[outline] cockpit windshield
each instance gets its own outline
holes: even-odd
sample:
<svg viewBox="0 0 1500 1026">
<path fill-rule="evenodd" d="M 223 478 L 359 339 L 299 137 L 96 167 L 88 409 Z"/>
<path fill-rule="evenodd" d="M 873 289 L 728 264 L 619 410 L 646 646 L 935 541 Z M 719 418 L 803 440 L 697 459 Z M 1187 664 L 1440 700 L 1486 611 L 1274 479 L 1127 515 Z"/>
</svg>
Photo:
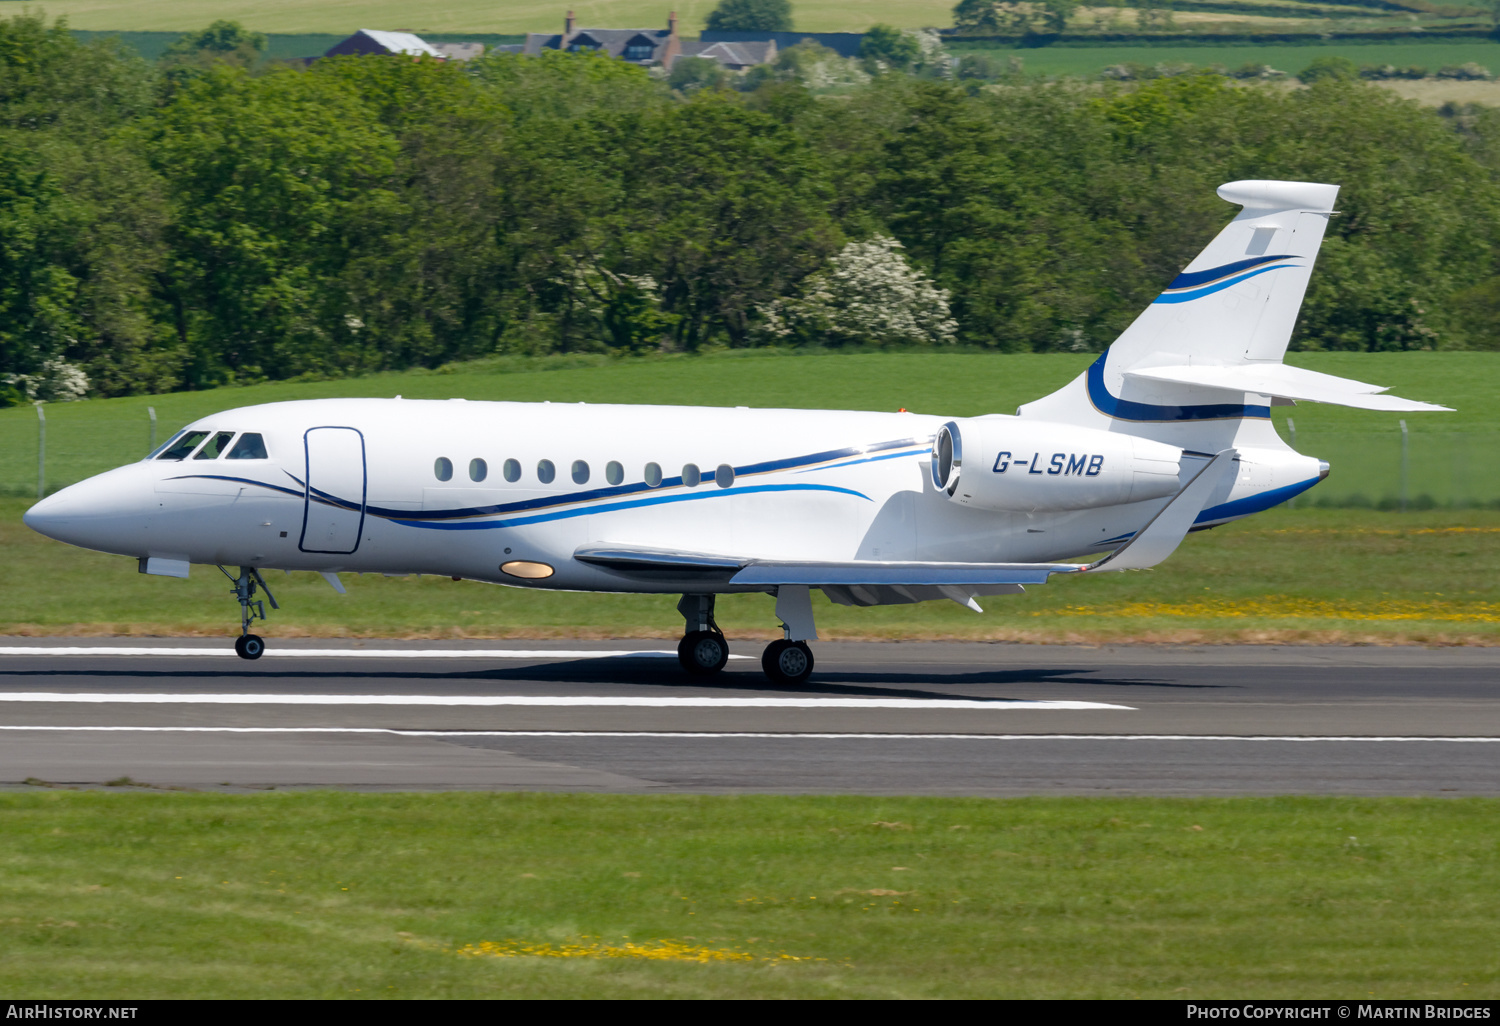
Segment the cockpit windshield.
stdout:
<svg viewBox="0 0 1500 1026">
<path fill-rule="evenodd" d="M 234 432 L 219 432 L 198 451 L 194 457 L 195 460 L 215 459 L 222 453 L 234 436 Z"/>
<path fill-rule="evenodd" d="M 184 431 L 155 458 L 159 460 L 166 460 L 181 461 L 191 454 L 196 447 L 210 434 L 206 431 Z"/>
</svg>

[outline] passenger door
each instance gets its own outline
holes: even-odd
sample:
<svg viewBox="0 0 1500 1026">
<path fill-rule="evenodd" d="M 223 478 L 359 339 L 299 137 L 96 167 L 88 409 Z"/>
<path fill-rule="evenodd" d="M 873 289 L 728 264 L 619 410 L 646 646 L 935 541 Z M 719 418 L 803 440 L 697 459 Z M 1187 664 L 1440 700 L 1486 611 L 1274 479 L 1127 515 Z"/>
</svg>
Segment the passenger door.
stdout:
<svg viewBox="0 0 1500 1026">
<path fill-rule="evenodd" d="M 356 428 L 328 426 L 309 429 L 305 435 L 306 472 L 304 480 L 304 523 L 299 545 L 301 551 L 315 553 L 348 554 L 357 550 L 362 532 L 365 512 L 367 482 L 366 457 L 363 436 Z"/>
</svg>

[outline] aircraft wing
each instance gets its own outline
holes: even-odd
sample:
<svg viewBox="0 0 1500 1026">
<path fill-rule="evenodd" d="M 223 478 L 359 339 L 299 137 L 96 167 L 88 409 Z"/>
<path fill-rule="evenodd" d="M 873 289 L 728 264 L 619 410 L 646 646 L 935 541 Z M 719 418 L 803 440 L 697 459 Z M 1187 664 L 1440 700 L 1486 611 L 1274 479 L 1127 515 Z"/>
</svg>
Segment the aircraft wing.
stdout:
<svg viewBox="0 0 1500 1026">
<path fill-rule="evenodd" d="M 1228 448 L 1211 459 L 1165 507 L 1124 545 L 1096 563 L 979 563 L 908 561 L 783 561 L 612 545 L 583 546 L 574 552 L 574 559 L 640 580 L 697 579 L 705 583 L 772 589 L 785 586 L 823 589 L 837 603 L 853 605 L 887 604 L 948 598 L 973 607 L 973 595 L 1022 592 L 1024 585 L 1046 583 L 1051 574 L 1150 568 L 1168 557 L 1179 545 L 1217 487 L 1234 476 L 1237 451 Z"/>
<path fill-rule="evenodd" d="M 1253 393 L 1288 399 L 1331 404 L 1363 409 L 1396 412 L 1452 411 L 1447 407 L 1380 394 L 1388 388 L 1278 363 L 1229 366 L 1211 366 L 1191 365 L 1155 367 L 1127 370 L 1124 376 L 1146 381 L 1191 385 L 1241 393 Z"/>
</svg>

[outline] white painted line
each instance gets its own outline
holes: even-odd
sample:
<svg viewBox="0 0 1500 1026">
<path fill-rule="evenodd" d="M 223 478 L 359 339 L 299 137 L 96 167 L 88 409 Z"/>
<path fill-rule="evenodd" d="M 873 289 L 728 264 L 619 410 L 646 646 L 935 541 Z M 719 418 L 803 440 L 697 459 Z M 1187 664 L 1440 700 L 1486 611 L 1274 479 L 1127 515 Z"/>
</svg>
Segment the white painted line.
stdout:
<svg viewBox="0 0 1500 1026">
<path fill-rule="evenodd" d="M 504 649 L 285 649 L 268 646 L 262 658 L 380 658 L 403 659 L 579 659 L 627 657 L 676 658 L 676 650 L 536 650 Z M 169 656 L 232 657 L 237 655 L 231 648 L 91 646 L 0 646 L 0 656 Z M 730 655 L 731 660 L 754 659 L 745 655 Z"/>
<path fill-rule="evenodd" d="M 434 695 L 263 694 L 9 692 L 0 694 L 0 703 L 248 705 L 390 706 L 598 708 L 661 708 L 882 709 L 915 710 L 953 709 L 970 710 L 1135 710 L 1128 706 L 1078 701 L 977 700 L 888 698 L 833 698 L 626 696 L 451 696 Z"/>
<path fill-rule="evenodd" d="M 938 740 L 1020 741 L 1213 741 L 1268 742 L 1383 742 L 1500 743 L 1500 737 L 1472 736 L 1228 735 L 1031 734 L 941 734 L 873 733 L 603 731 L 480 731 L 424 730 L 365 727 L 236 727 L 55 726 L 0 725 L 0 731 L 196 733 L 287 734 L 367 734 L 458 739 L 469 737 L 661 739 Z"/>
</svg>

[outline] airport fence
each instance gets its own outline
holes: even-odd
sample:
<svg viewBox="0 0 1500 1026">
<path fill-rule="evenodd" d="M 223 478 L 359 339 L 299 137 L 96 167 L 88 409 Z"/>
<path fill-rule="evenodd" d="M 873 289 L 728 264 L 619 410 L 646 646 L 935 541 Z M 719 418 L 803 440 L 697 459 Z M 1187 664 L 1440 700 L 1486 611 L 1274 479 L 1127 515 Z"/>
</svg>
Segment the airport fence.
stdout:
<svg viewBox="0 0 1500 1026">
<path fill-rule="evenodd" d="M 1329 478 L 1294 501 L 1300 507 L 1407 509 L 1500 507 L 1500 432 L 1457 432 L 1436 430 L 1419 423 L 1396 420 L 1378 429 L 1360 432 L 1324 430 L 1277 417 L 1276 430 L 1300 452 L 1326 460 L 1332 466 Z M 183 424 L 181 412 L 152 421 L 155 407 L 144 402 L 127 407 L 80 402 L 0 411 L 0 496 L 29 497 L 52 492 L 97 473 L 141 458 Z"/>
</svg>

